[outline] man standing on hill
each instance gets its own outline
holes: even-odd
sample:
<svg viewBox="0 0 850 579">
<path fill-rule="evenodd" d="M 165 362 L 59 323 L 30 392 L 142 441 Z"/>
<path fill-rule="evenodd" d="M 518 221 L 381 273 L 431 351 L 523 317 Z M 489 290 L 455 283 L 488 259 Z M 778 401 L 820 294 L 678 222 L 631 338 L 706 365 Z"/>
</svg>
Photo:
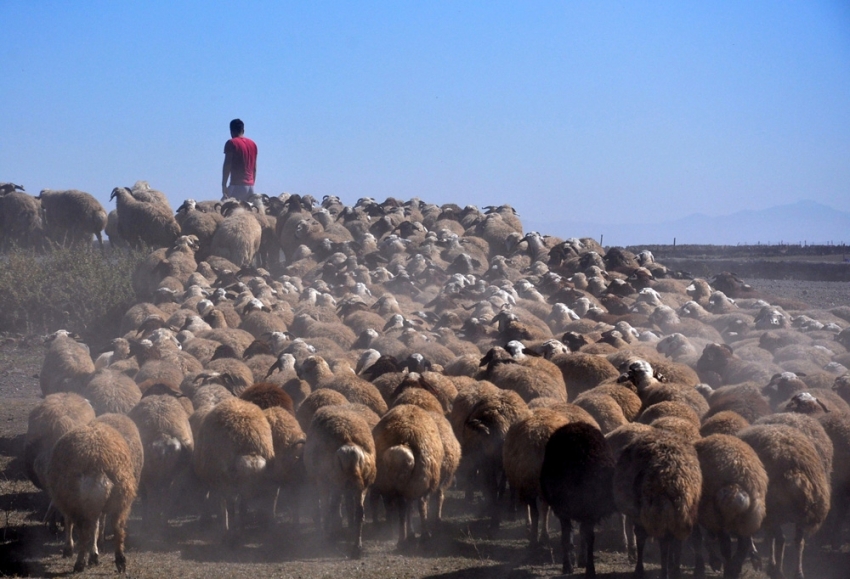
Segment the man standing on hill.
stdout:
<svg viewBox="0 0 850 579">
<path fill-rule="evenodd" d="M 257 145 L 251 139 L 244 137 L 244 123 L 239 119 L 235 119 L 230 122 L 231 139 L 226 142 L 224 149 L 225 158 L 222 171 L 222 200 L 231 197 L 240 200 L 246 200 L 254 193 L 253 186 L 255 181 L 256 171 Z M 230 178 L 230 184 L 228 188 L 228 178 Z"/>
</svg>

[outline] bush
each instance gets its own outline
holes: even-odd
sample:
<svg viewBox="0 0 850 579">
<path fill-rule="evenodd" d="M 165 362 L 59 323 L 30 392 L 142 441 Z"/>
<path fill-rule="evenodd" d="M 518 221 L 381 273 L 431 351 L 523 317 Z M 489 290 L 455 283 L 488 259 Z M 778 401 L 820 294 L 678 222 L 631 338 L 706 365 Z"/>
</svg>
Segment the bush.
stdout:
<svg viewBox="0 0 850 579">
<path fill-rule="evenodd" d="M 88 344 L 95 345 L 104 344 L 117 334 L 121 318 L 126 310 L 136 302 L 131 280 L 134 269 L 144 256 L 144 252 L 125 250 L 101 251 L 86 249 L 58 249 L 44 254 L 24 249 L 14 249 L 0 257 L 0 333 L 30 334 L 51 332 L 63 328 L 79 334 Z"/>
</svg>

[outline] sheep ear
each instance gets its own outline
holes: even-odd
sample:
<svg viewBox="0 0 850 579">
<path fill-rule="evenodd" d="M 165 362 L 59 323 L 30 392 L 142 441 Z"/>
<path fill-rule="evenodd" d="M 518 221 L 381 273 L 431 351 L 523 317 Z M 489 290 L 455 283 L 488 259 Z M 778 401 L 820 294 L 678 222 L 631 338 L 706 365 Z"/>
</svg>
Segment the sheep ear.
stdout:
<svg viewBox="0 0 850 579">
<path fill-rule="evenodd" d="M 830 411 L 826 406 L 821 400 L 816 398 L 816 400 L 817 402 L 824 411 L 825 413 L 829 413 Z"/>
</svg>

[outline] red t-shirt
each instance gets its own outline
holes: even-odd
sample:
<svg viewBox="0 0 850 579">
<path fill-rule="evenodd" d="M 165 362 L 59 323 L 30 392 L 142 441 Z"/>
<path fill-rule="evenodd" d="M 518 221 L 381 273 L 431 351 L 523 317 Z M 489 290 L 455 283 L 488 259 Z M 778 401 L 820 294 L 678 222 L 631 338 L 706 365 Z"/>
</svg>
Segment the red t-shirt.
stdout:
<svg viewBox="0 0 850 579">
<path fill-rule="evenodd" d="M 231 156 L 232 161 L 231 166 L 231 174 L 230 185 L 254 185 L 255 169 L 257 153 L 257 146 L 251 139 L 244 137 L 236 137 L 227 141 L 224 148 L 224 153 Z"/>
</svg>

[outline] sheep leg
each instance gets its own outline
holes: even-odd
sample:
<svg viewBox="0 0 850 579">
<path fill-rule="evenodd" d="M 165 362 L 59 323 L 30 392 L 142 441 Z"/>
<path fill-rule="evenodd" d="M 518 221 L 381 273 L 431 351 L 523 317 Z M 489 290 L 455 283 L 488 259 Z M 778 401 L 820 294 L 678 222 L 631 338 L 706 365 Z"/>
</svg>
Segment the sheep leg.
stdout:
<svg viewBox="0 0 850 579">
<path fill-rule="evenodd" d="M 833 493 L 832 498 L 832 505 L 818 538 L 822 541 L 823 545 L 838 548 L 840 547 L 841 526 L 850 505 L 846 497 L 841 495 L 841 493 Z"/>
<path fill-rule="evenodd" d="M 430 528 L 427 520 L 428 502 L 428 497 L 426 496 L 418 499 L 418 505 L 419 513 L 421 521 L 421 536 L 423 539 L 430 538 L 431 536 Z"/>
<path fill-rule="evenodd" d="M 398 514 L 398 546 L 401 547 L 407 541 L 407 521 L 408 503 L 403 497 L 399 497 L 396 499 Z"/>
<path fill-rule="evenodd" d="M 634 563 L 637 561 L 637 557 L 635 540 L 634 523 L 630 516 L 623 514 L 620 515 L 622 521 L 624 546 L 628 554 L 628 558 L 629 562 Z"/>
<path fill-rule="evenodd" d="M 99 561 L 98 538 L 102 529 L 101 520 L 100 515 L 95 521 L 93 536 L 91 547 L 89 555 L 89 565 L 98 565 Z"/>
<path fill-rule="evenodd" d="M 593 523 L 587 522 L 582 522 L 580 526 L 581 535 L 586 547 L 585 552 L 586 569 L 585 573 L 585 577 L 589 579 L 596 576 L 594 558 L 594 549 L 595 535 Z"/>
<path fill-rule="evenodd" d="M 78 552 L 77 559 L 74 566 L 74 572 L 81 572 L 86 569 L 87 557 L 92 550 L 92 545 L 96 536 L 96 529 L 94 524 L 90 521 L 84 519 L 79 526 L 80 532 L 80 540 L 78 546 Z"/>
<path fill-rule="evenodd" d="M 782 571 L 784 560 L 784 545 L 785 541 L 783 532 L 780 525 L 766 531 L 771 540 L 771 558 L 768 570 L 768 575 L 773 579 L 779 579 L 784 577 Z"/>
<path fill-rule="evenodd" d="M 349 501 L 355 505 L 353 517 L 350 523 L 355 531 L 355 539 L 351 555 L 352 558 L 357 559 L 361 557 L 363 548 L 362 541 L 362 532 L 365 515 L 364 505 L 365 501 L 366 490 L 361 491 L 352 491 Z"/>
<path fill-rule="evenodd" d="M 126 537 L 126 529 L 127 521 L 130 515 L 132 505 L 128 505 L 127 508 L 117 514 L 113 522 L 114 530 L 114 548 L 115 564 L 118 572 L 123 574 L 126 570 L 126 558 L 124 553 L 124 549 Z"/>
<path fill-rule="evenodd" d="M 381 499 L 381 495 L 377 491 L 373 489 L 369 489 L 368 494 L 368 499 L 370 507 L 371 519 L 373 523 L 377 524 L 379 521 L 379 506 Z"/>
<path fill-rule="evenodd" d="M 736 579 L 740 576 L 743 566 L 744 561 L 751 552 L 751 538 L 738 537 L 737 545 L 735 555 L 728 564 L 724 563 L 724 579 Z M 731 549 L 731 544 L 729 548 Z"/>
<path fill-rule="evenodd" d="M 566 575 L 572 573 L 573 569 L 572 559 L 574 555 L 574 547 L 572 539 L 572 521 L 567 518 L 558 517 L 561 523 L 561 544 L 563 556 L 563 561 L 562 572 Z"/>
<path fill-rule="evenodd" d="M 527 509 L 530 519 L 530 526 L 529 530 L 530 538 L 530 549 L 535 549 L 538 545 L 539 517 L 539 512 L 536 500 L 532 500 L 527 505 Z"/>
<path fill-rule="evenodd" d="M 747 549 L 746 556 L 749 557 L 753 569 L 760 572 L 762 569 L 762 560 L 754 541 L 753 537 L 750 537 L 747 542 Z"/>
<path fill-rule="evenodd" d="M 671 539 L 669 535 L 667 535 L 659 540 L 661 569 L 659 574 L 660 579 L 671 579 L 670 574 L 670 555 Z"/>
<path fill-rule="evenodd" d="M 223 526 L 224 531 L 226 534 L 229 529 L 229 517 L 227 500 L 224 496 L 220 496 L 220 505 L 221 515 Z"/>
<path fill-rule="evenodd" d="M 671 538 L 668 553 L 669 562 L 668 563 L 668 576 L 672 579 L 680 579 L 681 575 L 681 565 L 682 545 L 682 541 L 676 538 Z"/>
<path fill-rule="evenodd" d="M 635 576 L 641 579 L 644 575 L 644 552 L 647 535 L 646 530 L 641 526 L 635 523 L 634 527 L 634 531 L 636 547 L 636 561 Z"/>
<path fill-rule="evenodd" d="M 578 567 L 586 567 L 586 543 L 584 534 L 582 534 L 580 529 L 579 536 L 579 547 L 576 552 L 576 562 Z"/>
<path fill-rule="evenodd" d="M 693 575 L 695 579 L 704 579 L 706 565 L 703 550 L 703 537 L 701 529 L 699 525 L 695 525 L 691 534 L 690 541 L 694 554 L 694 571 Z"/>
<path fill-rule="evenodd" d="M 715 534 L 710 533 L 708 541 L 704 542 L 704 546 L 708 552 L 709 564 L 712 570 L 718 572 L 725 565 L 726 557 L 723 553 L 724 545 L 724 540 L 726 550 L 731 558 L 731 536 L 725 533 Z"/>
<path fill-rule="evenodd" d="M 548 531 L 549 523 L 550 507 L 548 503 L 541 499 L 540 499 L 541 518 L 541 522 L 540 541 L 548 545 L 549 541 L 549 535 Z"/>
<path fill-rule="evenodd" d="M 340 511 L 342 499 L 341 495 L 337 492 L 331 492 L 326 495 L 328 497 L 327 502 L 328 506 L 327 510 L 327 514 L 324 522 L 326 538 L 331 539 L 342 527 L 342 523 Z"/>
<path fill-rule="evenodd" d="M 803 568 L 803 554 L 805 545 L 804 530 L 801 525 L 797 524 L 795 530 L 795 548 L 797 556 L 797 560 L 796 579 L 804 579 Z"/>
<path fill-rule="evenodd" d="M 491 517 L 490 526 L 492 530 L 498 530 L 500 525 L 499 491 L 500 481 L 499 472 L 494 469 L 487 469 L 485 476 L 485 498 L 489 508 Z"/>
<path fill-rule="evenodd" d="M 444 489 L 442 487 L 437 489 L 435 499 L 435 521 L 438 523 L 442 522 L 442 511 L 445 495 Z"/>
<path fill-rule="evenodd" d="M 733 569 L 732 558 L 732 553 L 731 536 L 725 532 L 721 532 L 719 535 L 719 546 L 721 555 L 723 562 L 724 577 L 728 578 L 732 576 Z M 740 538 L 739 540 L 739 546 L 740 544 Z"/>
<path fill-rule="evenodd" d="M 517 493 L 515 488 L 512 487 L 508 489 L 509 499 L 509 521 L 515 521 L 516 519 L 518 507 L 518 500 Z M 501 485 L 502 489 L 500 494 L 504 495 L 505 487 L 507 483 L 507 476 L 503 477 Z"/>
<path fill-rule="evenodd" d="M 62 553 L 62 557 L 68 558 L 72 556 L 74 551 L 73 528 L 74 527 L 72 519 L 69 517 L 64 517 L 65 543 Z"/>
</svg>

